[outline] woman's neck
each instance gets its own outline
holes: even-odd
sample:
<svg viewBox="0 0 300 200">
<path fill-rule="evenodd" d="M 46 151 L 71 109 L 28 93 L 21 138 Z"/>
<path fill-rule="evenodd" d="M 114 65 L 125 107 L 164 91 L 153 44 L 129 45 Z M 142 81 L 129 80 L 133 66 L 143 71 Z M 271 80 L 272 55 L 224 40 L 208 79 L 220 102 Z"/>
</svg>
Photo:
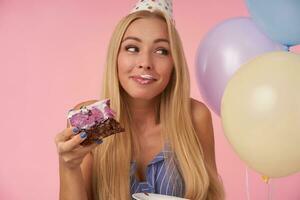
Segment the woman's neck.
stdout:
<svg viewBox="0 0 300 200">
<path fill-rule="evenodd" d="M 132 115 L 134 124 L 137 131 L 141 132 L 145 132 L 148 128 L 156 126 L 156 106 L 158 102 L 158 98 L 155 98 L 150 100 L 138 99 L 130 99 L 129 104 L 129 109 Z"/>
</svg>

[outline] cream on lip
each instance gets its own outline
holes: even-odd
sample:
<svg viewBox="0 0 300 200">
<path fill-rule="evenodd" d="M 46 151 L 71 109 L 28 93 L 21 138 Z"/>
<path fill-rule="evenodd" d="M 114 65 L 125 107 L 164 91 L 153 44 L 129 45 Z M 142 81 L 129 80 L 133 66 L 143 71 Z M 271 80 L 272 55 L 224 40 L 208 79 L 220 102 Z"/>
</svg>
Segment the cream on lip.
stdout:
<svg viewBox="0 0 300 200">
<path fill-rule="evenodd" d="M 146 74 L 142 75 L 134 76 L 131 76 L 131 78 L 139 78 L 143 79 L 152 80 L 156 81 L 157 79 L 156 80 L 153 76 Z"/>
<path fill-rule="evenodd" d="M 140 84 L 145 85 L 150 84 L 156 81 L 157 80 L 151 79 L 147 79 L 143 78 L 140 76 L 132 76 L 131 78 L 136 82 Z"/>
</svg>

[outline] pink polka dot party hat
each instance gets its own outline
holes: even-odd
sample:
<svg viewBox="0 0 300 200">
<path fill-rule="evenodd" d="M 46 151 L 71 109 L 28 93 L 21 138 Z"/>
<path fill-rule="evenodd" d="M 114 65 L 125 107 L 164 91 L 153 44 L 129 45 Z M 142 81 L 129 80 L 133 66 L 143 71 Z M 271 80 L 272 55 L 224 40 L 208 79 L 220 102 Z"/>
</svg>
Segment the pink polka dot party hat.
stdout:
<svg viewBox="0 0 300 200">
<path fill-rule="evenodd" d="M 151 12 L 158 10 L 164 13 L 174 22 L 173 15 L 172 0 L 139 0 L 135 5 L 133 9 L 132 9 L 130 13 L 131 13 L 143 10 L 147 10 Z"/>
</svg>

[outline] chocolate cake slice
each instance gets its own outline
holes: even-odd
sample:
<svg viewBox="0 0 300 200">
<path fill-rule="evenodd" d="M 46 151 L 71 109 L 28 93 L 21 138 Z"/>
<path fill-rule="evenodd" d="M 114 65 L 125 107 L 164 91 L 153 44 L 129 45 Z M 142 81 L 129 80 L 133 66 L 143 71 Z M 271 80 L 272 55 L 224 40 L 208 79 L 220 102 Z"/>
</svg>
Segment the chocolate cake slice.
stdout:
<svg viewBox="0 0 300 200">
<path fill-rule="evenodd" d="M 113 118 L 109 118 L 99 123 L 97 123 L 92 127 L 90 129 L 84 130 L 87 134 L 87 139 L 82 142 L 81 144 L 84 145 L 88 145 L 93 143 L 98 140 L 102 140 L 104 138 L 117 133 L 123 132 L 126 130 L 120 126 L 119 122 L 118 122 Z"/>
<path fill-rule="evenodd" d="M 121 126 L 119 122 L 114 119 L 116 114 L 110 107 L 110 99 L 104 99 L 106 100 L 99 101 L 90 105 L 81 107 L 79 110 L 70 110 L 68 114 L 68 118 L 71 125 L 75 127 L 75 126 L 79 128 L 81 132 L 85 131 L 87 134 L 87 138 L 80 145 L 88 145 L 100 140 L 111 135 L 126 131 Z"/>
</svg>

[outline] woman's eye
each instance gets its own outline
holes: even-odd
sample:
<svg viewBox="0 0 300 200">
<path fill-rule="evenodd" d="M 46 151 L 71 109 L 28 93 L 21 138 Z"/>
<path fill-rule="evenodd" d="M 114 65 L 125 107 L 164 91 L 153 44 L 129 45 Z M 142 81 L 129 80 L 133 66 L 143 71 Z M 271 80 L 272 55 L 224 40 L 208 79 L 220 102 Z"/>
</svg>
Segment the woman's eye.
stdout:
<svg viewBox="0 0 300 200">
<path fill-rule="evenodd" d="M 168 55 L 169 53 L 169 51 L 165 49 L 159 49 L 156 51 L 163 55 Z"/>
<path fill-rule="evenodd" d="M 137 50 L 137 53 L 139 49 L 137 47 L 133 46 L 126 46 L 125 49 L 130 52 L 136 52 Z"/>
</svg>

